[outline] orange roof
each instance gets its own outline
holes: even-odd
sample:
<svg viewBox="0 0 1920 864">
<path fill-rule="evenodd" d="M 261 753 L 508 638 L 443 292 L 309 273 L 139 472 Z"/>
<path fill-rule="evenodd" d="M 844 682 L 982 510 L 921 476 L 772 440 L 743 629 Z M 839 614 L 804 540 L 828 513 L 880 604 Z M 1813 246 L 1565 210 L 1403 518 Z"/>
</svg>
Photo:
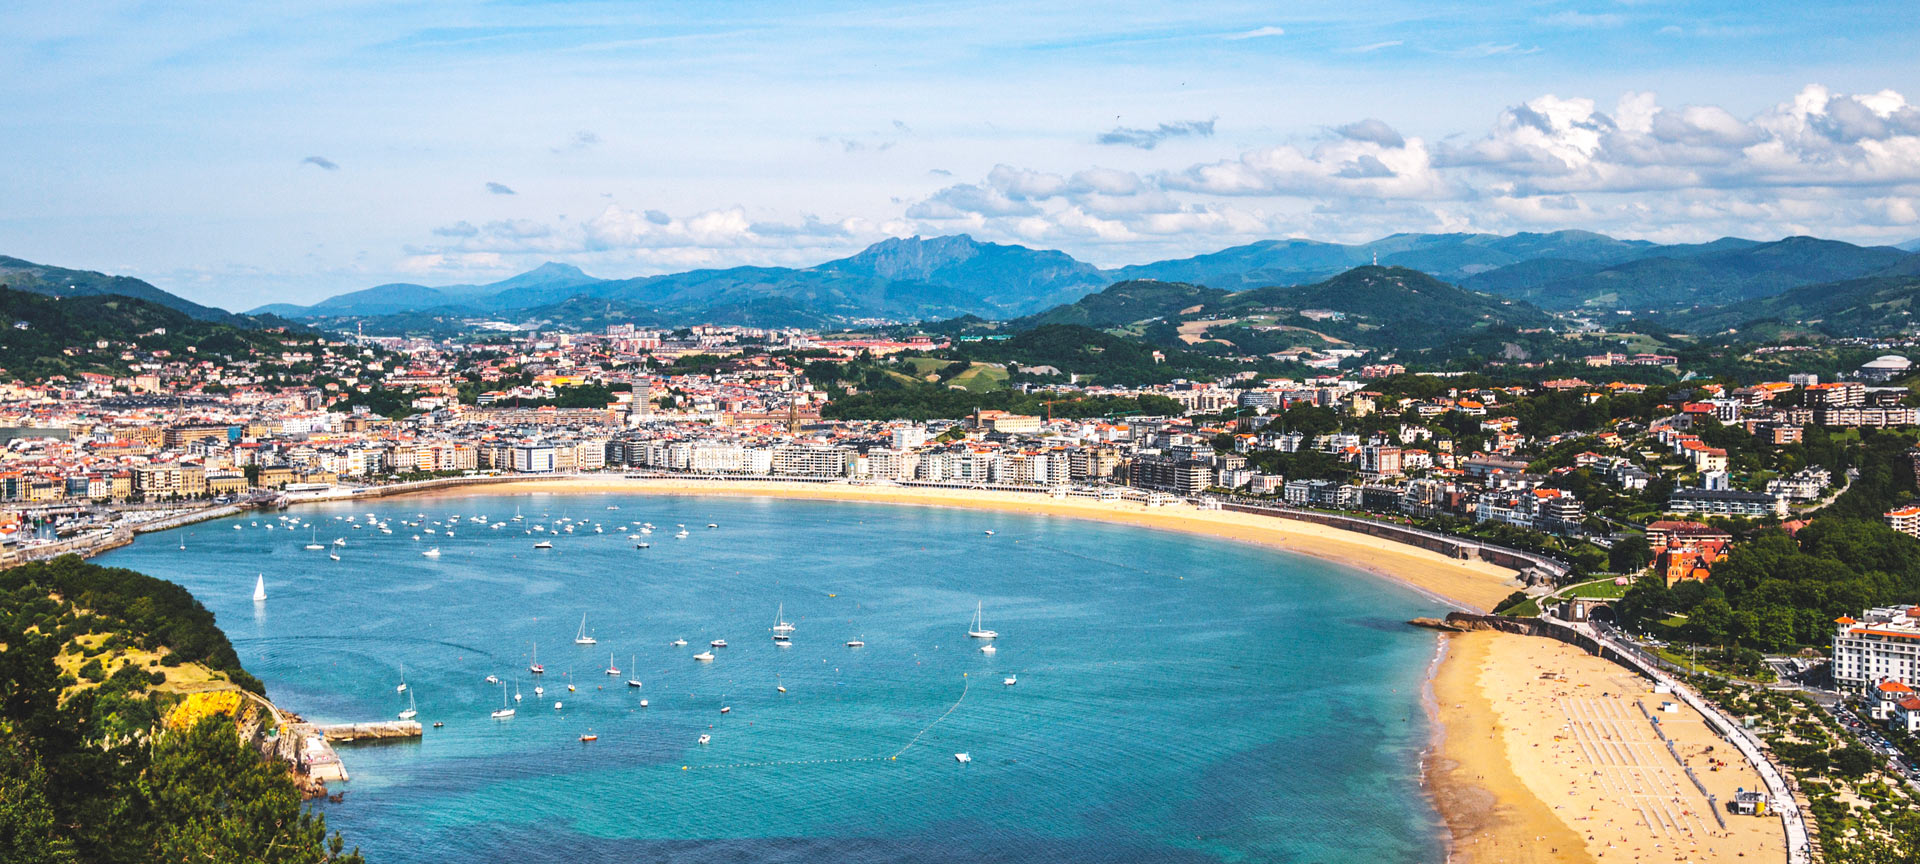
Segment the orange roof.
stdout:
<svg viewBox="0 0 1920 864">
<path fill-rule="evenodd" d="M 1848 616 L 1842 616 L 1842 617 L 1835 619 L 1835 623 L 1846 625 L 1857 623 L 1857 621 Z"/>
<path fill-rule="evenodd" d="M 1857 627 L 1849 630 L 1849 635 L 1872 635 L 1906 639 L 1920 639 L 1920 632 L 1910 632 L 1882 630 L 1864 627 Z"/>
<path fill-rule="evenodd" d="M 1913 693 L 1912 689 L 1908 686 L 1901 682 L 1895 681 L 1887 681 L 1878 685 L 1878 689 L 1882 692 L 1889 693 Z"/>
</svg>

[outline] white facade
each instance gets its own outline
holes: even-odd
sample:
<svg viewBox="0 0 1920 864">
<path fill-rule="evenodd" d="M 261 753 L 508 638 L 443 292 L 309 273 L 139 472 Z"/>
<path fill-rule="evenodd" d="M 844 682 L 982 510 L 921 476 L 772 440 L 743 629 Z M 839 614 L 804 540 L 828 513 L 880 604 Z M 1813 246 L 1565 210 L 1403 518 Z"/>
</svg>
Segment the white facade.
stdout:
<svg viewBox="0 0 1920 864">
<path fill-rule="evenodd" d="M 1861 690 L 1889 681 L 1910 683 L 1920 679 L 1920 607 L 1880 607 L 1863 612 L 1859 621 L 1847 616 L 1837 620 L 1832 655 L 1832 675 L 1838 686 Z"/>
<path fill-rule="evenodd" d="M 513 446 L 512 455 L 512 470 L 518 473 L 554 473 L 557 461 L 554 447 L 546 444 L 522 444 Z"/>
</svg>

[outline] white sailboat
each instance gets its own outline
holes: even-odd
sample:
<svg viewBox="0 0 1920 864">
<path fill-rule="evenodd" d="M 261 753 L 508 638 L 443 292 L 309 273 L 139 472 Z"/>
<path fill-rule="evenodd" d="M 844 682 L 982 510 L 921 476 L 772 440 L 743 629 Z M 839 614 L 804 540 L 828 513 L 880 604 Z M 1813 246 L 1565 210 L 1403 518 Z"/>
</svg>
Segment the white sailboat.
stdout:
<svg viewBox="0 0 1920 864">
<path fill-rule="evenodd" d="M 597 644 L 597 639 L 588 634 L 586 626 L 586 615 L 583 613 L 577 636 L 574 642 L 580 645 L 588 645 Z"/>
<path fill-rule="evenodd" d="M 996 638 L 998 632 L 984 628 L 983 619 L 983 604 L 977 603 L 976 613 L 970 625 L 968 636 L 975 638 Z"/>
<path fill-rule="evenodd" d="M 515 690 L 513 698 L 514 703 L 518 703 L 522 701 L 523 697 L 516 678 L 515 686 Z M 504 693 L 504 683 L 503 685 L 503 695 Z"/>
<path fill-rule="evenodd" d="M 628 687 L 637 688 L 642 687 L 642 682 L 636 677 L 629 677 L 626 682 Z M 635 662 L 636 654 L 630 657 L 630 667 L 637 674 L 637 662 Z"/>
<path fill-rule="evenodd" d="M 507 702 L 505 684 L 502 682 L 503 704 L 503 708 L 493 711 L 490 715 L 495 719 L 503 719 L 514 716 L 516 712 L 510 703 Z M 517 684 L 515 698 L 518 699 Z"/>
<path fill-rule="evenodd" d="M 396 687 L 396 692 L 405 692 L 409 689 L 404 677 L 404 666 L 400 666 L 400 682 Z"/>
<path fill-rule="evenodd" d="M 310 529 L 310 542 L 304 548 L 308 550 L 314 551 L 323 550 L 325 546 L 317 542 L 317 529 Z"/>
<path fill-rule="evenodd" d="M 615 663 L 613 655 L 610 652 L 609 664 L 604 673 L 611 676 L 617 676 L 622 672 Z"/>
<path fill-rule="evenodd" d="M 794 625 L 784 620 L 784 603 L 779 605 L 776 617 L 776 625 L 771 629 L 776 633 L 790 633 L 797 629 Z"/>
<path fill-rule="evenodd" d="M 266 599 L 266 590 L 264 584 L 264 574 L 258 574 L 256 582 L 256 586 L 253 593 L 252 598 L 255 602 L 264 602 Z"/>
<path fill-rule="evenodd" d="M 408 691 L 409 707 L 398 714 L 398 718 L 402 720 L 410 720 L 417 716 L 417 708 L 412 691 Z"/>
</svg>

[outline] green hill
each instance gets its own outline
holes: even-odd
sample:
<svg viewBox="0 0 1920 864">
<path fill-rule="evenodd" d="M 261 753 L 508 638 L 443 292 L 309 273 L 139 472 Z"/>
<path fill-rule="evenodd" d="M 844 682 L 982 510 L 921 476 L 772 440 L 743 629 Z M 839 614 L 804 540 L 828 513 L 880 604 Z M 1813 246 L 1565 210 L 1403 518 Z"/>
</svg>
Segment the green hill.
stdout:
<svg viewBox="0 0 1920 864">
<path fill-rule="evenodd" d="M 1054 307 L 1046 311 L 1007 322 L 1008 329 L 1027 330 L 1050 324 L 1073 324 L 1099 329 L 1129 325 L 1149 319 L 1177 315 L 1196 306 L 1206 307 L 1219 302 L 1229 296 L 1228 292 L 1194 284 L 1148 280 L 1131 280 L 1116 283 L 1097 293 L 1088 295 L 1071 304 Z"/>
<path fill-rule="evenodd" d="M 1552 323 L 1550 317 L 1531 305 L 1460 288 L 1408 268 L 1364 266 L 1353 269 L 1321 282 L 1305 285 L 1263 288 L 1234 294 L 1196 317 L 1238 319 L 1229 329 L 1213 328 L 1207 332 L 1210 337 L 1249 327 L 1295 327 L 1366 346 L 1387 349 L 1432 349 L 1488 330 L 1545 328 Z"/>
<path fill-rule="evenodd" d="M 1913 329 L 1920 301 L 1920 273 L 1865 278 L 1801 286 L 1772 297 L 1678 314 L 1666 320 L 1672 325 L 1692 332 L 1708 333 L 1733 328 L 1745 328 L 1761 322 L 1807 326 L 1835 336 L 1876 335 Z"/>
<path fill-rule="evenodd" d="M 357 863 L 361 857 L 327 834 L 324 817 L 304 810 L 288 765 L 266 759 L 242 735 L 234 714 L 197 711 L 204 704 L 251 705 L 234 688 L 259 693 L 261 684 L 241 668 L 234 650 L 208 611 L 181 586 L 128 570 L 102 567 L 68 556 L 0 570 L 0 861 L 118 864 L 166 861 L 260 862 L 271 864 Z"/>
<path fill-rule="evenodd" d="M 1574 266 L 1531 262 L 1481 274 L 1462 282 L 1464 286 L 1530 302 L 1547 309 L 1652 310 L 1737 303 L 1778 294 L 1798 286 L 1863 277 L 1899 263 L 1909 254 L 1891 247 L 1862 247 L 1847 243 L 1802 236 L 1753 245 L 1742 241 L 1725 241 L 1694 247 L 1671 247 L 1654 256 L 1589 270 Z"/>
<path fill-rule="evenodd" d="M 191 302 L 135 278 L 43 265 L 0 255 L 0 284 L 21 291 L 61 298 L 118 295 L 136 298 L 175 310 L 198 320 L 236 323 L 236 316 L 223 310 Z"/>
<path fill-rule="evenodd" d="M 0 340 L 0 365 L 9 375 L 31 381 L 52 375 L 82 372 L 123 375 L 129 368 L 119 355 L 127 345 L 144 351 L 167 350 L 184 357 L 190 347 L 202 358 L 243 358 L 257 351 L 277 352 L 288 333 L 245 329 L 232 325 L 199 320 L 165 306 L 121 295 L 89 295 L 61 299 L 9 288 L 0 283 L 0 326 L 5 326 L 5 338 Z M 102 340 L 114 344 L 104 349 L 95 346 Z"/>
</svg>

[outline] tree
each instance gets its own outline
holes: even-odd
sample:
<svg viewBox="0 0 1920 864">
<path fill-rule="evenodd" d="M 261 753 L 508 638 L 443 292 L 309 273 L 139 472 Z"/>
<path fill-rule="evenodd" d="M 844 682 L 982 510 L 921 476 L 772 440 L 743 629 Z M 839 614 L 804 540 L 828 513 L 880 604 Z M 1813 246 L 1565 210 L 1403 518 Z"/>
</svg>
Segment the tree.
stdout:
<svg viewBox="0 0 1920 864">
<path fill-rule="evenodd" d="M 285 766 L 266 760 L 240 743 L 231 718 L 212 714 L 190 728 L 162 735 L 154 744 L 151 764 L 139 787 L 155 818 L 157 860 L 183 862 L 266 862 L 270 864 L 304 864 L 327 861 L 362 862 L 357 851 L 336 859 L 326 848 L 324 817 L 302 811 L 298 792 L 288 780 Z"/>
<path fill-rule="evenodd" d="M 1653 555 L 1644 535 L 1632 534 L 1616 541 L 1608 554 L 1608 566 L 1614 573 L 1635 573 L 1646 567 L 1653 559 Z"/>
</svg>

